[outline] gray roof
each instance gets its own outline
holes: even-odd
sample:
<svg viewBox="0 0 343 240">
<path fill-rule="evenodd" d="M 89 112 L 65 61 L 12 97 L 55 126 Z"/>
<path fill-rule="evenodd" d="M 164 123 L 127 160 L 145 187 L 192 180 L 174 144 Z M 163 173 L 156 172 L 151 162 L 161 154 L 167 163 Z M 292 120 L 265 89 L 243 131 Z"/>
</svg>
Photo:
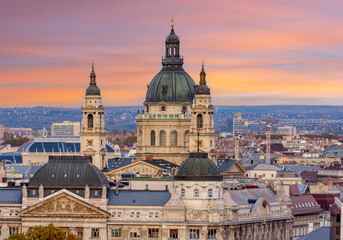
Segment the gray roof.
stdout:
<svg viewBox="0 0 343 240">
<path fill-rule="evenodd" d="M 293 164 L 282 164 L 278 165 L 278 167 L 282 168 L 286 171 L 297 171 L 301 173 L 304 171 L 315 171 L 320 170 L 322 169 L 318 166 L 309 166 Z"/>
<path fill-rule="evenodd" d="M 133 159 L 131 158 L 126 157 L 122 157 L 120 158 L 116 158 L 108 159 L 108 171 L 114 170 L 127 165 L 131 164 L 133 161 Z"/>
<path fill-rule="evenodd" d="M 89 161 L 91 157 L 83 156 L 49 156 L 49 162 L 40 168 L 32 178 L 29 185 L 29 188 L 38 188 L 41 184 L 47 188 L 83 188 L 87 185 L 91 188 L 100 188 L 104 185 L 108 187 L 109 183 L 107 179 L 101 171 Z"/>
<path fill-rule="evenodd" d="M 0 188 L 0 204 L 21 204 L 22 202 L 22 192 L 20 188 Z"/>
<path fill-rule="evenodd" d="M 164 191 L 142 190 L 118 190 L 118 195 L 116 195 L 116 191 L 114 190 L 110 190 L 109 193 L 109 198 L 108 205 L 127 206 L 163 206 L 168 202 L 171 197 L 171 195 L 169 191 Z"/>
<path fill-rule="evenodd" d="M 267 164 L 257 164 L 255 165 L 248 166 L 247 165 L 246 170 L 256 170 L 260 171 L 258 170 L 265 171 L 281 171 L 282 169 L 277 167 L 273 165 Z"/>
<path fill-rule="evenodd" d="M 8 170 L 12 171 L 16 171 L 18 175 L 19 174 L 32 175 L 36 173 L 41 167 L 42 166 L 30 166 L 20 165 L 10 164 L 12 165 L 7 165 Z"/>
<path fill-rule="evenodd" d="M 329 240 L 330 238 L 330 227 L 321 227 L 311 232 L 310 233 L 299 238 L 297 239 L 300 240 Z"/>
<path fill-rule="evenodd" d="M 230 194 L 233 201 L 238 205 L 245 205 L 249 204 L 248 200 L 256 200 L 260 198 L 264 198 L 265 199 L 269 202 L 275 202 L 275 195 L 276 195 L 271 189 L 267 188 L 255 188 L 257 189 L 253 189 L 233 190 L 229 190 L 229 194 Z"/>
<path fill-rule="evenodd" d="M 301 174 L 300 176 L 299 172 L 282 171 L 281 171 L 279 171 L 278 173 L 277 171 L 276 178 L 301 178 Z"/>
<path fill-rule="evenodd" d="M 233 166 L 236 161 L 237 160 L 229 159 L 217 159 L 217 168 L 218 168 L 220 173 L 224 173 L 228 172 L 229 169 Z"/>
</svg>

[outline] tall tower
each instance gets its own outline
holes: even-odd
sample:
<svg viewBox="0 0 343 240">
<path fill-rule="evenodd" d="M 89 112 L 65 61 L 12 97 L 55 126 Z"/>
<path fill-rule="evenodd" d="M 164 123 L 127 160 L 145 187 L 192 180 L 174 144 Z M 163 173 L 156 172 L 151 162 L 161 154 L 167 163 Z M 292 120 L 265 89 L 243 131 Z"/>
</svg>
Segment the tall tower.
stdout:
<svg viewBox="0 0 343 240">
<path fill-rule="evenodd" d="M 206 84 L 206 74 L 204 68 L 204 62 L 202 65 L 202 69 L 200 73 L 200 81 L 198 85 L 195 90 L 195 95 L 192 106 L 191 111 L 192 112 L 191 127 L 189 138 L 189 152 L 196 152 L 199 144 L 199 150 L 200 152 L 204 152 L 210 154 L 209 158 L 214 162 L 215 137 L 215 133 L 213 115 L 214 106 L 212 105 L 210 92 L 210 88 Z M 199 133 L 199 143 L 198 142 L 198 131 Z"/>
<path fill-rule="evenodd" d="M 85 100 L 82 109 L 83 114 L 81 132 L 80 131 L 81 143 L 81 147 L 80 151 L 82 155 L 92 156 L 92 163 L 96 166 L 101 170 L 106 166 L 105 162 L 106 148 L 106 135 L 104 117 L 104 106 L 102 105 L 102 101 L 100 93 L 100 90 L 96 84 L 96 75 L 94 71 L 94 65 L 92 62 L 92 70 L 90 76 L 90 84 L 86 91 Z"/>
<path fill-rule="evenodd" d="M 183 68 L 183 59 L 180 54 L 180 42 L 179 38 L 175 33 L 173 24 L 172 23 L 170 34 L 166 37 L 165 44 L 165 55 L 162 59 L 162 68 L 152 80 L 148 86 L 146 97 L 144 104 L 144 112 L 137 115 L 137 145 L 136 160 L 145 160 L 147 156 L 152 156 L 156 159 L 163 159 L 178 164 L 187 159 L 189 147 L 188 148 L 191 119 L 190 111 L 195 92 L 195 84 L 191 77 L 187 74 Z"/>
</svg>

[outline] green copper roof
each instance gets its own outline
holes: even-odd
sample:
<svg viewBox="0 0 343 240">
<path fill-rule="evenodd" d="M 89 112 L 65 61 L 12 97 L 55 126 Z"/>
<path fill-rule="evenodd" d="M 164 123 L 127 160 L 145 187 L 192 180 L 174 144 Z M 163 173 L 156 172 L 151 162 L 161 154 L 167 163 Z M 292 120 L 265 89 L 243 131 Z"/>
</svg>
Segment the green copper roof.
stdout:
<svg viewBox="0 0 343 240">
<path fill-rule="evenodd" d="M 188 159 L 182 163 L 177 174 L 174 178 L 174 180 L 178 180 L 201 181 L 221 181 L 223 178 L 220 174 L 218 169 L 214 163 L 208 158 L 208 154 L 206 153 L 190 153 Z"/>
<path fill-rule="evenodd" d="M 87 185 L 91 188 L 101 188 L 104 184 L 107 188 L 109 186 L 109 182 L 102 172 L 90 162 L 91 157 L 87 156 L 49 156 L 49 161 L 38 170 L 32 178 L 29 185 L 29 188 L 38 188 L 42 184 L 46 188 L 83 188 Z"/>
<path fill-rule="evenodd" d="M 191 77 L 184 71 L 160 71 L 152 80 L 148 88 L 146 96 L 146 102 L 151 103 L 167 102 L 168 103 L 180 103 L 187 102 L 192 103 L 195 94 L 195 90 L 194 88 L 195 84 Z"/>
</svg>

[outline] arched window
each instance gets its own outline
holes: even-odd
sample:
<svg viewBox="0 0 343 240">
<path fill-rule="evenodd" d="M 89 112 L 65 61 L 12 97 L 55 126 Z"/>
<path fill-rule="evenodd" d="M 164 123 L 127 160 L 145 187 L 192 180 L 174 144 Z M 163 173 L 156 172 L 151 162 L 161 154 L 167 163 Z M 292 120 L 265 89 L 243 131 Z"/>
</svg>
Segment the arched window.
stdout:
<svg viewBox="0 0 343 240">
<path fill-rule="evenodd" d="M 212 189 L 208 189 L 208 197 L 211 198 L 213 197 L 213 190 Z"/>
<path fill-rule="evenodd" d="M 181 194 L 180 195 L 181 197 L 185 197 L 185 189 L 181 189 Z"/>
<path fill-rule="evenodd" d="M 88 116 L 88 128 L 93 128 L 93 116 L 94 115 L 90 114 Z"/>
<path fill-rule="evenodd" d="M 159 145 L 162 146 L 166 146 L 166 132 L 163 130 L 161 130 L 160 133 Z"/>
<path fill-rule="evenodd" d="M 193 196 L 195 198 L 199 198 L 199 190 L 198 189 L 194 189 Z"/>
<path fill-rule="evenodd" d="M 203 128 L 203 118 L 202 114 L 198 114 L 197 117 L 197 128 Z"/>
<path fill-rule="evenodd" d="M 166 111 L 166 107 L 164 106 L 162 106 L 161 109 L 161 111 Z"/>
<path fill-rule="evenodd" d="M 171 146 L 177 146 L 177 131 L 175 130 L 174 129 L 171 133 Z"/>
<path fill-rule="evenodd" d="M 189 146 L 189 130 L 187 130 L 186 132 L 185 130 L 184 139 L 184 146 Z"/>
<path fill-rule="evenodd" d="M 151 145 L 154 146 L 156 141 L 155 138 L 156 140 L 155 131 L 153 130 L 151 130 L 151 137 L 150 135 L 151 141 Z"/>
<path fill-rule="evenodd" d="M 219 199 L 221 196 L 221 190 L 219 188 L 218 195 Z"/>
</svg>

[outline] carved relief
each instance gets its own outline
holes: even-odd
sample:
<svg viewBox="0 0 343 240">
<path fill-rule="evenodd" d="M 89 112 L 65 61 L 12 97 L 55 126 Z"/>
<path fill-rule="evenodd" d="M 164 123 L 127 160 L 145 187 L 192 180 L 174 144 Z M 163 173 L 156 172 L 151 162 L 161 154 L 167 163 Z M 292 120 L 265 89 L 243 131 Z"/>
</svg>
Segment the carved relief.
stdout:
<svg viewBox="0 0 343 240">
<path fill-rule="evenodd" d="M 96 216 L 94 215 L 100 216 L 98 215 L 105 217 L 107 213 L 100 210 L 94 209 L 90 206 L 85 203 L 79 202 L 71 197 L 67 195 L 63 194 L 63 195 L 45 201 L 41 203 L 36 206 L 31 207 L 27 209 L 22 212 L 23 215 L 45 215 L 47 214 L 52 215 L 56 214 L 69 216 L 71 215 L 80 217 L 89 215 Z"/>
</svg>

